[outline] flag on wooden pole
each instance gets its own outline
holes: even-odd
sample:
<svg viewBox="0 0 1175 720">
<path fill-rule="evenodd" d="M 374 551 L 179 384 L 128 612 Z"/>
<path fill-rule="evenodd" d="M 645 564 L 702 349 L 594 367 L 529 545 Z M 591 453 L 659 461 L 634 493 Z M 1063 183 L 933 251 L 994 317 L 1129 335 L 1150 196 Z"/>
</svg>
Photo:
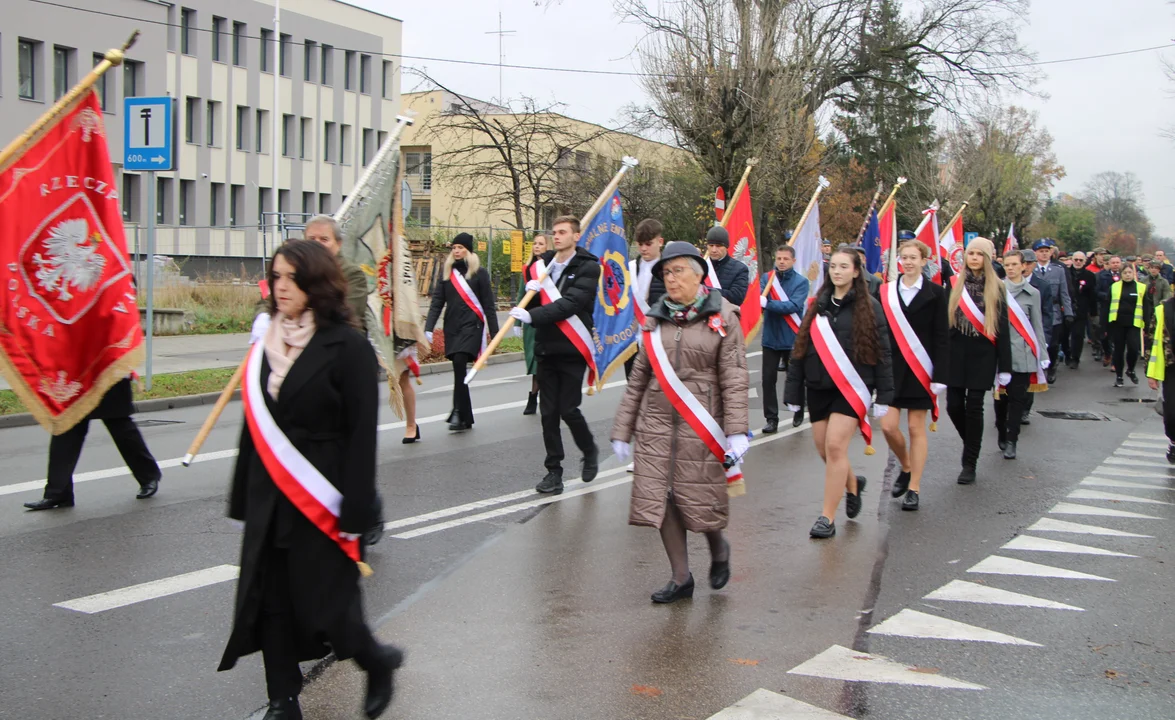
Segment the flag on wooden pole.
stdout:
<svg viewBox="0 0 1175 720">
<path fill-rule="evenodd" d="M 1008 233 L 1004 247 L 1003 254 L 1005 254 L 1019 248 L 1019 244 L 1017 239 L 1014 234 L 1014 223 L 1010 224 Z"/>
<path fill-rule="evenodd" d="M 938 250 L 938 240 L 939 236 L 937 220 L 937 212 L 939 207 L 937 199 L 930 207 L 923 211 L 923 218 L 915 233 L 915 238 L 926 246 L 930 253 L 930 271 L 932 281 L 936 284 L 942 285 L 942 274 Z"/>
</svg>

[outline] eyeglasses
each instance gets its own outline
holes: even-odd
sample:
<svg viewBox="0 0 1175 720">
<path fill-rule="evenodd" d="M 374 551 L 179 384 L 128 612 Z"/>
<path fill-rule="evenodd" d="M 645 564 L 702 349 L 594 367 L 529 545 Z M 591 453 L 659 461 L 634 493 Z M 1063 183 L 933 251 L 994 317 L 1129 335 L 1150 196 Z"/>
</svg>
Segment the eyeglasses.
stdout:
<svg viewBox="0 0 1175 720">
<path fill-rule="evenodd" d="M 663 276 L 667 275 L 676 278 L 684 277 L 691 272 L 697 273 L 697 269 L 686 265 L 681 266 L 665 267 L 662 270 Z"/>
</svg>

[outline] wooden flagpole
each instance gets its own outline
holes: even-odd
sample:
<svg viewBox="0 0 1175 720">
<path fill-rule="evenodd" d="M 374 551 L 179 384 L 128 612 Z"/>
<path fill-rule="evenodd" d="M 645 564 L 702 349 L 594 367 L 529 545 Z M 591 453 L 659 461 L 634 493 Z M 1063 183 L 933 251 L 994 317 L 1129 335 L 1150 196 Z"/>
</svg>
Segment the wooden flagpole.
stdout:
<svg viewBox="0 0 1175 720">
<path fill-rule="evenodd" d="M 812 210 L 815 206 L 821 193 L 830 186 L 830 182 L 823 176 L 819 176 L 817 186 L 806 207 L 804 212 L 792 233 L 792 238 L 788 241 L 787 245 L 793 247 L 800 231 L 806 222 Z M 766 297 L 770 290 L 772 284 L 766 284 L 761 293 L 761 297 Z"/>
<path fill-rule="evenodd" d="M 943 239 L 959 219 L 970 201 L 964 201 L 958 210 L 945 227 L 946 229 L 939 234 L 938 240 L 940 244 Z"/>
<path fill-rule="evenodd" d="M 886 200 L 882 205 L 880 214 L 884 214 L 886 208 L 894 202 L 898 191 L 902 185 L 906 184 L 907 180 L 904 176 L 899 176 Z M 888 278 L 890 268 L 896 260 L 896 249 L 897 243 L 895 239 L 891 244 L 890 250 L 886 259 L 883 270 L 883 277 Z M 895 215 L 895 225 L 896 223 L 896 213 Z"/>
<path fill-rule="evenodd" d="M 627 156 L 623 158 L 621 167 L 595 201 L 581 221 L 581 228 L 589 223 L 612 195 L 626 173 L 632 168 L 638 165 L 639 161 L 635 157 Z M 482 354 L 467 373 L 465 380 L 467 385 L 482 368 L 515 323 L 514 317 L 508 317 Z M 533 291 L 527 291 L 515 307 L 525 308 L 537 293 Z M 588 387 L 588 395 L 594 394 L 594 387 Z M 545 273 L 537 280 L 541 283 L 547 277 Z"/>
<path fill-rule="evenodd" d="M 877 202 L 883 189 L 883 183 L 879 182 L 875 193 L 868 209 L 861 227 L 856 237 L 856 243 L 860 243 L 867 228 L 868 224 L 873 212 L 877 206 Z"/>
<path fill-rule="evenodd" d="M 746 162 L 746 166 L 743 174 L 730 200 L 726 205 L 722 219 L 719 223 L 719 226 L 725 228 L 728 224 L 732 213 L 731 212 L 736 206 L 747 186 L 749 175 L 753 167 L 759 162 L 759 158 L 749 158 Z"/>
</svg>

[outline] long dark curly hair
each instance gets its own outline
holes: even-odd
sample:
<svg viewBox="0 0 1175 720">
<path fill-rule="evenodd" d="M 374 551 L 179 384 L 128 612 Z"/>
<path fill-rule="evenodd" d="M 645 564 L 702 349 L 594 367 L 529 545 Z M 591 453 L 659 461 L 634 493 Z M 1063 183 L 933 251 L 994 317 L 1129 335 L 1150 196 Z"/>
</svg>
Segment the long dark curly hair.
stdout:
<svg viewBox="0 0 1175 720">
<path fill-rule="evenodd" d="M 876 365 L 882 356 L 875 316 L 865 277 L 866 271 L 859 253 L 852 249 L 842 246 L 835 251 L 829 259 L 839 256 L 849 257 L 858 273 L 852 284 L 853 302 L 853 340 L 850 352 L 854 360 L 861 365 Z M 811 331 L 811 326 L 817 314 L 825 309 L 832 300 L 833 285 L 826 269 L 823 283 L 815 301 L 809 304 L 795 342 L 793 356 L 803 358 L 807 352 Z"/>
<path fill-rule="evenodd" d="M 315 323 L 320 328 L 335 324 L 357 326 L 356 319 L 346 300 L 347 284 L 338 261 L 327 249 L 315 241 L 298 239 L 289 241 L 277 249 L 270 264 L 269 279 L 270 289 L 276 288 L 276 276 L 272 266 L 279 255 L 295 268 L 294 282 L 307 296 L 307 308 L 313 311 Z M 276 315 L 276 294 L 271 292 L 268 300 L 270 315 Z"/>
</svg>

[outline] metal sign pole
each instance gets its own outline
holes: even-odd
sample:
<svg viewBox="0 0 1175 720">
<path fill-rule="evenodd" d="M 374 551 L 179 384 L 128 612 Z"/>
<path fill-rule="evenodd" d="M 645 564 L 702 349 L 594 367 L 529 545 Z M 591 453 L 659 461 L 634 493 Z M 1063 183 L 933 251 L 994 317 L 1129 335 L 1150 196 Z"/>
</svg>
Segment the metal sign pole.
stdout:
<svg viewBox="0 0 1175 720">
<path fill-rule="evenodd" d="M 146 291 L 147 295 L 145 340 L 146 348 L 146 363 L 145 386 L 148 391 L 152 389 L 153 367 L 153 333 L 154 287 L 155 267 L 154 263 L 156 244 L 156 172 L 152 170 L 147 172 L 147 184 L 148 188 L 147 199 L 147 270 Z"/>
</svg>

